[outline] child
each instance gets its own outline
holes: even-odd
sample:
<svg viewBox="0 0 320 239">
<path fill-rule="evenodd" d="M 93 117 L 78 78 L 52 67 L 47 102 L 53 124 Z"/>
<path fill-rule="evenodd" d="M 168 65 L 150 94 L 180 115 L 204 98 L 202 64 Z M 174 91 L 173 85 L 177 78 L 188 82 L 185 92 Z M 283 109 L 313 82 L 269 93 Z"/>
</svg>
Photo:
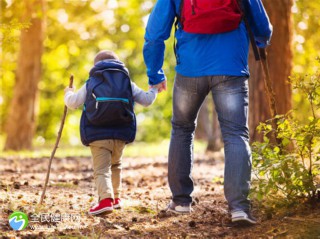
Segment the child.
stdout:
<svg viewBox="0 0 320 239">
<path fill-rule="evenodd" d="M 121 200 L 120 198 L 122 185 L 121 184 L 121 160 L 122 154 L 125 144 L 133 141 L 136 133 L 136 126 L 135 117 L 133 111 L 132 104 L 130 104 L 132 109 L 132 120 L 128 123 L 118 125 L 102 126 L 91 123 L 88 119 L 88 111 L 86 114 L 86 104 L 81 117 L 80 129 L 82 144 L 89 146 L 92 154 L 93 162 L 94 179 L 97 189 L 99 197 L 99 203 L 89 210 L 89 215 L 97 215 L 106 212 L 112 212 L 113 209 L 121 208 Z M 72 110 L 87 102 L 86 100 L 91 96 L 88 89 L 89 82 L 102 76 L 107 68 L 117 72 L 123 76 L 128 76 L 128 71 L 119 59 L 116 54 L 111 51 L 101 51 L 95 57 L 94 62 L 94 66 L 91 70 L 89 79 L 86 84 L 81 87 L 80 90 L 75 93 L 73 88 L 66 87 L 64 99 L 66 106 Z M 132 97 L 134 101 L 144 106 L 148 106 L 153 103 L 158 92 L 157 88 L 150 88 L 148 92 L 145 92 L 129 79 L 127 84 L 132 90 Z M 109 112 L 107 117 L 112 118 L 114 114 Z M 115 92 L 115 88 L 119 89 L 118 82 L 116 87 L 110 90 Z M 117 99 L 115 98 L 107 98 L 110 99 Z M 119 71 L 126 73 L 119 73 Z M 105 99 L 107 97 L 100 97 Z M 97 97 L 92 93 L 95 98 Z M 120 83 L 120 87 L 123 87 Z"/>
</svg>

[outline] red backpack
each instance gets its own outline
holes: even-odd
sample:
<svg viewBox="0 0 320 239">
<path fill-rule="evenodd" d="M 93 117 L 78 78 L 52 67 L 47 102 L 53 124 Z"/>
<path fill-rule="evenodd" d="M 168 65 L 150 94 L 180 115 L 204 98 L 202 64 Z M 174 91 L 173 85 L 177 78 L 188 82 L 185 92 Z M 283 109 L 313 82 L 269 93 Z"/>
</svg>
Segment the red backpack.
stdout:
<svg viewBox="0 0 320 239">
<path fill-rule="evenodd" d="M 238 27 L 241 21 L 242 16 L 240 8 L 237 0 L 181 0 L 180 11 L 180 21 L 182 28 L 185 32 L 191 33 L 206 34 L 214 34 L 226 32 L 234 30 Z"/>
</svg>

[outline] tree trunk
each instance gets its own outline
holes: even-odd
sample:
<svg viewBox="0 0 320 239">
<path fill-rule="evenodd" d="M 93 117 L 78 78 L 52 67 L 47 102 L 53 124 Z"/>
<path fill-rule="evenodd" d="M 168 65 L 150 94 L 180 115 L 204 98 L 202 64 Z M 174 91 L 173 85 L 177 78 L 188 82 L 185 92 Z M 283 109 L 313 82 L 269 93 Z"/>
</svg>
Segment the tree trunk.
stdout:
<svg viewBox="0 0 320 239">
<path fill-rule="evenodd" d="M 207 142 L 207 146 L 206 151 L 219 151 L 223 146 L 221 133 L 219 124 L 217 116 L 214 105 L 213 103 L 211 94 L 209 94 L 203 103 L 198 115 L 196 132 L 195 133 L 195 137 L 198 139 L 206 140 Z"/>
<path fill-rule="evenodd" d="M 213 152 L 218 151 L 223 147 L 222 136 L 220 127 L 216 111 L 215 110 L 213 106 L 212 121 L 212 125 L 210 133 L 208 139 L 208 144 L 206 150 L 207 151 L 211 151 Z"/>
<path fill-rule="evenodd" d="M 43 44 L 43 39 L 44 23 L 43 18 L 44 8 L 42 0 L 31 0 L 26 2 L 26 14 L 24 17 L 23 22 L 30 21 L 30 26 L 27 30 L 22 30 L 20 38 L 20 47 L 17 64 L 16 77 L 13 98 L 10 105 L 10 109 L 5 130 L 7 135 L 4 150 L 13 150 L 30 149 L 32 146 L 32 139 L 34 135 L 36 118 L 35 110 L 37 106 L 38 81 L 40 81 L 41 73 L 41 60 Z"/>
<path fill-rule="evenodd" d="M 209 114 L 210 114 L 208 109 L 209 101 L 208 97 L 206 97 L 200 109 L 197 120 L 197 126 L 195 132 L 195 137 L 196 139 L 207 140 L 208 138 L 208 133 L 211 132 L 211 123 Z"/>
<path fill-rule="evenodd" d="M 279 0 L 275 1 L 264 1 L 264 4 L 273 26 L 273 34 L 271 44 L 267 49 L 267 58 L 269 65 L 271 79 L 273 86 L 278 114 L 285 114 L 292 108 L 292 93 L 290 84 L 288 82 L 288 77 L 290 76 L 292 67 L 292 51 L 291 47 L 292 37 L 292 21 L 291 8 L 293 4 L 293 0 Z M 262 140 L 262 135 L 255 130 L 259 123 L 271 118 L 269 107 L 269 100 L 267 96 L 264 84 L 262 69 L 259 62 L 256 62 L 251 51 L 250 54 L 249 60 L 250 72 L 250 78 L 249 82 L 250 92 L 250 109 L 249 124 L 251 141 Z"/>
</svg>

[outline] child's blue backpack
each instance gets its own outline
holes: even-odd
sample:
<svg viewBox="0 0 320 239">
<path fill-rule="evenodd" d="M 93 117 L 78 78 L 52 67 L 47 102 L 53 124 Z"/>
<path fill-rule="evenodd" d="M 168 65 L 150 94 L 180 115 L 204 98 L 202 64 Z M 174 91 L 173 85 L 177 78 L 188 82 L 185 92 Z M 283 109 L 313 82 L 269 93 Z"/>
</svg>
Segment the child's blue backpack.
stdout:
<svg viewBox="0 0 320 239">
<path fill-rule="evenodd" d="M 88 120 L 92 125 L 99 126 L 118 126 L 130 124 L 134 121 L 135 117 L 133 109 L 133 98 L 130 78 L 126 68 L 116 67 L 111 67 L 103 62 L 100 62 L 103 64 L 98 64 L 91 70 L 89 79 L 86 85 L 87 94 L 84 106 L 84 112 Z"/>
</svg>

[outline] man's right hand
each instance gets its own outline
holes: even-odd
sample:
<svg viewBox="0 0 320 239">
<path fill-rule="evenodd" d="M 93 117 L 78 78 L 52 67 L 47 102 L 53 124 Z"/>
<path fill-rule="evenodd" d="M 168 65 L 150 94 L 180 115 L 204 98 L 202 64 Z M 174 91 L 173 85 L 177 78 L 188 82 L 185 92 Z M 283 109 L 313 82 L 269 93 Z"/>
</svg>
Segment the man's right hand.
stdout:
<svg viewBox="0 0 320 239">
<path fill-rule="evenodd" d="M 167 89 L 167 80 L 164 80 L 164 81 L 156 85 L 151 86 L 157 88 L 159 93 L 163 91 L 166 91 Z"/>
</svg>

